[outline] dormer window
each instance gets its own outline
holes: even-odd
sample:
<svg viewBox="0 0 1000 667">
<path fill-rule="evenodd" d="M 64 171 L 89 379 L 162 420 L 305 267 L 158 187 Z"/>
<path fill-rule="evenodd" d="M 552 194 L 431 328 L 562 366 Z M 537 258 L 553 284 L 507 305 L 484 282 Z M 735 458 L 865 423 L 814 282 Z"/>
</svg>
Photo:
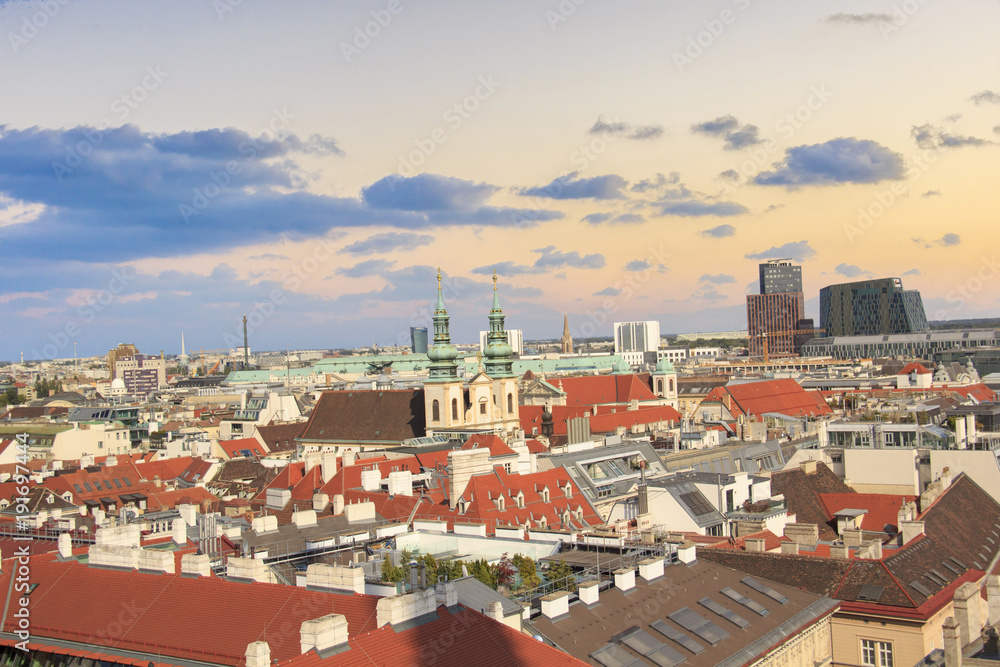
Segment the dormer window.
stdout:
<svg viewBox="0 0 1000 667">
<path fill-rule="evenodd" d="M 505 509 L 505 499 L 503 495 L 499 495 L 497 499 L 497 507 L 499 511 L 504 511 Z"/>
<path fill-rule="evenodd" d="M 550 502 L 550 495 L 548 487 L 544 487 L 541 492 L 542 501 L 546 503 Z"/>
<path fill-rule="evenodd" d="M 572 485 L 568 482 L 567 482 L 563 490 L 564 491 L 564 495 L 567 499 L 572 497 Z"/>
<path fill-rule="evenodd" d="M 516 497 L 516 500 L 518 508 L 524 508 L 525 504 L 523 491 L 519 491 Z"/>
</svg>

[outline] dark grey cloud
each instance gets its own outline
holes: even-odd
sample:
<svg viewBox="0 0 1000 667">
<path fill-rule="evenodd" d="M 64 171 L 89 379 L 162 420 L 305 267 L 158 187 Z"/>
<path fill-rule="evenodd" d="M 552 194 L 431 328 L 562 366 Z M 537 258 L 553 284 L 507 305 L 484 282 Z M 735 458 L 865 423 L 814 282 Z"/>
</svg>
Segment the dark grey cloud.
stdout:
<svg viewBox="0 0 1000 667">
<path fill-rule="evenodd" d="M 637 259 L 629 262 L 623 267 L 625 271 L 636 272 L 650 269 L 653 265 L 647 260 L 641 260 Z"/>
<path fill-rule="evenodd" d="M 741 125 L 733 115 L 724 115 L 713 120 L 692 124 L 692 131 L 696 133 L 719 137 L 725 140 L 724 149 L 729 150 L 737 150 L 763 142 L 759 135 L 759 128 L 751 124 Z"/>
<path fill-rule="evenodd" d="M 739 181 L 741 177 L 740 173 L 734 169 L 729 169 L 724 171 L 719 174 L 719 178 L 727 181 L 734 182 Z"/>
<path fill-rule="evenodd" d="M 822 20 L 825 22 L 831 23 L 854 24 L 862 24 L 881 23 L 885 22 L 892 23 L 893 19 L 892 15 L 885 13 L 838 13 L 827 16 Z"/>
<path fill-rule="evenodd" d="M 116 128 L 14 129 L 0 125 L 0 198 L 40 206 L 41 213 L 32 222 L 5 227 L 4 251 L 13 255 L 93 262 L 131 260 L 150 256 L 169 257 L 283 240 L 299 241 L 324 236 L 334 229 L 377 225 L 413 230 L 452 225 L 522 225 L 562 217 L 558 211 L 499 208 L 480 205 L 497 187 L 433 175 L 382 180 L 365 189 L 368 200 L 317 195 L 304 190 L 311 178 L 294 161 L 300 153 L 336 153 L 336 142 L 321 137 L 304 140 L 292 135 L 265 140 L 231 128 L 171 134 L 147 133 L 128 125 Z"/>
<path fill-rule="evenodd" d="M 356 278 L 365 277 L 378 276 L 388 272 L 394 267 L 395 261 L 371 259 L 363 261 L 351 267 L 341 267 L 336 269 L 335 273 L 348 277 Z"/>
<path fill-rule="evenodd" d="M 578 178 L 579 172 L 573 172 L 556 179 L 544 186 L 520 189 L 520 195 L 555 199 L 559 200 L 592 198 L 600 200 L 619 199 L 624 199 L 623 189 L 628 185 L 626 180 L 620 176 L 612 174 L 587 178 Z"/>
<path fill-rule="evenodd" d="M 977 105 L 988 104 L 1000 104 L 1000 94 L 991 90 L 984 90 L 978 93 L 977 93 L 970 98 L 971 101 Z"/>
<path fill-rule="evenodd" d="M 673 172 L 668 176 L 658 173 L 654 179 L 645 179 L 632 186 L 631 191 L 654 198 L 647 204 L 660 216 L 693 217 L 713 216 L 726 217 L 744 214 L 749 210 L 737 203 L 719 200 L 713 197 L 691 190 L 681 181 L 678 172 Z"/>
<path fill-rule="evenodd" d="M 958 234 L 952 233 L 947 233 L 939 239 L 937 241 L 938 244 L 944 246 L 955 246 L 961 244 L 961 238 Z"/>
<path fill-rule="evenodd" d="M 760 173 L 754 179 L 755 184 L 791 188 L 806 185 L 831 185 L 847 183 L 859 183 L 863 184 L 902 179 L 905 173 L 903 156 L 873 141 L 847 137 L 834 139 L 821 144 L 799 146 L 786 149 L 784 160 L 774 165 L 774 170 Z"/>
<path fill-rule="evenodd" d="M 701 236 L 712 238 L 721 238 L 735 236 L 735 229 L 732 225 L 724 224 L 699 232 Z"/>
<path fill-rule="evenodd" d="M 614 216 L 612 213 L 595 213 L 584 216 L 580 221 L 593 225 L 597 225 L 611 220 Z"/>
<path fill-rule="evenodd" d="M 975 137 L 952 134 L 941 128 L 936 127 L 930 124 L 926 124 L 919 126 L 913 126 L 910 133 L 918 147 L 925 149 L 948 148 L 956 148 L 966 146 L 980 146 L 993 144 L 995 142 Z"/>
<path fill-rule="evenodd" d="M 806 240 L 795 242 L 790 242 L 779 246 L 775 246 L 763 251 L 752 253 L 745 254 L 746 259 L 763 260 L 788 257 L 796 261 L 801 262 L 811 259 L 815 256 L 816 252 Z"/>
<path fill-rule="evenodd" d="M 346 246 L 342 251 L 353 255 L 366 255 L 386 253 L 401 249 L 409 249 L 427 245 L 434 241 L 434 237 L 428 234 L 421 234 L 410 232 L 388 232 L 374 235 L 366 239 L 360 240 Z"/>
<path fill-rule="evenodd" d="M 493 185 L 433 174 L 425 173 L 408 178 L 404 178 L 397 175 L 388 176 L 361 190 L 361 198 L 370 208 L 408 211 L 467 211 L 483 205 L 499 188 Z"/>
<path fill-rule="evenodd" d="M 652 125 L 632 126 L 631 124 L 617 120 L 613 121 L 606 120 L 604 116 L 600 116 L 588 132 L 591 134 L 600 134 L 604 135 L 609 134 L 623 136 L 629 139 L 638 141 L 655 139 L 663 135 L 665 131 L 663 127 L 659 125 Z"/>
<path fill-rule="evenodd" d="M 728 274 L 704 274 L 699 278 L 699 282 L 714 284 L 727 284 L 735 282 L 735 277 Z"/>
<path fill-rule="evenodd" d="M 563 252 L 556 250 L 556 246 L 548 246 L 531 251 L 540 255 L 533 264 L 527 265 L 509 261 L 500 262 L 475 268 L 471 273 L 486 275 L 492 274 L 494 269 L 502 275 L 519 275 L 542 274 L 567 268 L 588 269 L 596 269 L 603 268 L 606 264 L 606 260 L 603 254 L 597 253 L 582 255 L 577 251 Z"/>
<path fill-rule="evenodd" d="M 846 277 L 853 278 L 861 276 L 869 276 L 873 275 L 870 271 L 864 270 L 857 266 L 851 264 L 841 263 L 836 266 L 835 270 L 837 273 Z"/>
</svg>

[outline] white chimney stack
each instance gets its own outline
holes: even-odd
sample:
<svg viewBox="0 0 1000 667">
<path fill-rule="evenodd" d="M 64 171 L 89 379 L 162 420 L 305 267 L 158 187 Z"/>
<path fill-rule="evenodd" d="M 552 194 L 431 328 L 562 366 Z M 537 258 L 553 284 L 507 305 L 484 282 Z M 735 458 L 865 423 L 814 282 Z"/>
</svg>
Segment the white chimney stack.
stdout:
<svg viewBox="0 0 1000 667">
<path fill-rule="evenodd" d="M 256 641 L 248 645 L 245 655 L 245 663 L 246 667 L 271 667 L 271 656 L 269 644 L 264 641 Z"/>
<path fill-rule="evenodd" d="M 345 616 L 341 614 L 330 614 L 320 618 L 302 622 L 300 629 L 300 650 L 303 655 L 313 649 L 320 653 L 324 651 L 347 643 L 349 638 L 348 631 L 348 624 Z"/>
</svg>

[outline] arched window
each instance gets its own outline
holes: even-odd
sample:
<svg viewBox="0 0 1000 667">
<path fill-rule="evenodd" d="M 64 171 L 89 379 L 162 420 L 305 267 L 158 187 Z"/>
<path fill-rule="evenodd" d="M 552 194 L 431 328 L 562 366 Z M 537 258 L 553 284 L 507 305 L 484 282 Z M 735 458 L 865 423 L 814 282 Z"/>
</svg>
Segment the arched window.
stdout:
<svg viewBox="0 0 1000 667">
<path fill-rule="evenodd" d="M 513 413 L 514 409 L 513 402 L 513 394 L 508 392 L 507 397 L 507 409 L 508 413 Z"/>
<path fill-rule="evenodd" d="M 432 421 L 436 422 L 440 421 L 440 402 L 435 398 L 432 402 L 432 413 L 431 417 Z"/>
<path fill-rule="evenodd" d="M 669 393 L 674 393 L 674 380 L 670 378 L 669 383 Z"/>
<path fill-rule="evenodd" d="M 487 402 L 485 398 L 481 398 L 479 402 L 479 409 L 480 415 L 487 415 Z"/>
<path fill-rule="evenodd" d="M 657 382 L 657 393 L 663 394 L 663 383 L 662 379 L 658 379 Z"/>
<path fill-rule="evenodd" d="M 457 398 L 453 398 L 451 403 L 452 413 L 452 420 L 458 420 L 459 416 L 458 415 L 458 403 Z"/>
</svg>

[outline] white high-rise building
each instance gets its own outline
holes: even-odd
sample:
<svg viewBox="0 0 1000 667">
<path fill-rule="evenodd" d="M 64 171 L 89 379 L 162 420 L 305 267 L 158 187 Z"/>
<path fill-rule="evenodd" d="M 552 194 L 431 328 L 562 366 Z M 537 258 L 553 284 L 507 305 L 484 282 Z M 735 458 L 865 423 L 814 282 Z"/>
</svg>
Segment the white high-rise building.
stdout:
<svg viewBox="0 0 1000 667">
<path fill-rule="evenodd" d="M 614 327 L 614 353 L 619 354 L 626 352 L 654 352 L 658 349 L 660 342 L 660 323 L 656 321 L 641 321 L 639 322 L 615 322 Z"/>
<path fill-rule="evenodd" d="M 522 330 L 505 330 L 508 344 L 511 346 L 514 355 L 520 356 L 523 352 L 523 334 Z M 486 344 L 487 331 L 479 331 L 480 351 L 485 350 Z"/>
</svg>

